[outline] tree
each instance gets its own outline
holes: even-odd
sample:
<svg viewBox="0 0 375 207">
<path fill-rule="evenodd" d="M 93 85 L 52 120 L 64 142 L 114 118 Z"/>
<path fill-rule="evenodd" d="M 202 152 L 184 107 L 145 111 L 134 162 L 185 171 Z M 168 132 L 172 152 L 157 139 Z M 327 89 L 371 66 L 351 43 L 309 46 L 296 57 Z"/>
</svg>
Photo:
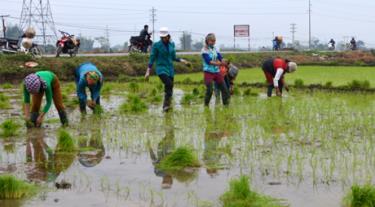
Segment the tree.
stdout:
<svg viewBox="0 0 375 207">
<path fill-rule="evenodd" d="M 357 43 L 357 48 L 360 49 L 366 49 L 365 42 L 361 40 L 358 40 Z"/>
<path fill-rule="evenodd" d="M 98 37 L 94 39 L 99 42 L 100 46 L 100 49 L 107 51 L 111 50 L 110 49 L 110 46 L 109 41 L 106 37 L 100 36 L 102 37 Z"/>
<path fill-rule="evenodd" d="M 199 41 L 195 42 L 192 46 L 192 49 L 198 51 L 202 49 L 204 45 L 203 41 Z"/>
<path fill-rule="evenodd" d="M 23 32 L 21 28 L 17 25 L 10 25 L 6 27 L 6 37 L 9 38 L 14 39 L 18 39 L 21 35 L 22 37 Z"/>
<path fill-rule="evenodd" d="M 92 51 L 93 49 L 94 44 L 94 40 L 90 38 L 80 36 L 82 37 L 78 38 L 80 39 L 80 50 L 85 51 Z"/>
<path fill-rule="evenodd" d="M 185 30 L 182 34 L 181 38 L 180 36 L 181 49 L 184 50 L 191 50 L 192 44 L 192 38 L 191 34 L 186 31 Z"/>
</svg>

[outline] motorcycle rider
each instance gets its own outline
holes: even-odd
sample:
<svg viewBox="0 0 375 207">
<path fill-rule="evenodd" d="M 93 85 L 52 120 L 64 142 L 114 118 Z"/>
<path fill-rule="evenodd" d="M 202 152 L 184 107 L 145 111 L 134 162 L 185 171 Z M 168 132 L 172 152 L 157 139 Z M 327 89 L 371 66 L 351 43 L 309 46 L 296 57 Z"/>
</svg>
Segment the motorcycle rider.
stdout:
<svg viewBox="0 0 375 207">
<path fill-rule="evenodd" d="M 335 42 L 333 38 L 329 41 L 328 45 L 329 49 L 330 49 L 334 50 L 335 48 Z"/>
<path fill-rule="evenodd" d="M 148 39 L 151 35 L 152 34 L 148 32 L 149 25 L 148 27 L 148 25 L 144 25 L 144 29 L 142 29 L 139 36 L 141 41 L 142 41 L 143 45 L 142 52 L 146 53 L 147 51 L 147 49 L 149 45 L 147 39 L 148 41 Z"/>
<path fill-rule="evenodd" d="M 350 42 L 351 48 L 352 50 L 356 50 L 357 49 L 357 45 L 356 41 L 354 37 L 353 36 Z"/>
</svg>

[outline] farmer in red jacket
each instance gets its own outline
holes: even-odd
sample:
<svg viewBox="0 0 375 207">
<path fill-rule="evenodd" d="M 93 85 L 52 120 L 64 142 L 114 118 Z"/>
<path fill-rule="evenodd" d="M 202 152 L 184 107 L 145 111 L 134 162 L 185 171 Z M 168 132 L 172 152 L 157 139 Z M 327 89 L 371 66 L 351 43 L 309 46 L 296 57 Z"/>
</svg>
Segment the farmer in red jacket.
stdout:
<svg viewBox="0 0 375 207">
<path fill-rule="evenodd" d="M 297 69 L 297 64 L 286 59 L 276 58 L 272 58 L 274 59 L 269 59 L 264 62 L 262 68 L 263 71 L 265 75 L 268 85 L 267 96 L 270 97 L 272 96 L 272 92 L 273 88 L 276 88 L 276 95 L 278 96 L 282 96 L 282 90 L 283 86 L 288 92 L 289 90 L 288 86 L 285 84 L 284 77 L 285 73 L 291 73 L 296 71 Z"/>
</svg>

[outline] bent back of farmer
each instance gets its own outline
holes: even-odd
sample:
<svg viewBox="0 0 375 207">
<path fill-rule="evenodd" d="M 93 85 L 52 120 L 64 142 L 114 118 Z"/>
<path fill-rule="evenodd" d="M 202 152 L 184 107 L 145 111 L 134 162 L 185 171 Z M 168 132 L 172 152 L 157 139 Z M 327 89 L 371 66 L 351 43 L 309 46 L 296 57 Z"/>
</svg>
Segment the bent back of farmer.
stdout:
<svg viewBox="0 0 375 207">
<path fill-rule="evenodd" d="M 69 124 L 63 103 L 59 79 L 55 74 L 50 71 L 40 71 L 35 73 L 30 74 L 25 78 L 24 83 L 23 89 L 24 101 L 24 112 L 26 121 L 29 122 L 30 121 L 37 127 L 41 126 L 45 115 L 49 110 L 53 101 L 58 112 L 60 120 L 63 125 Z M 46 104 L 40 113 L 40 109 L 42 101 L 44 93 L 46 97 Z M 30 94 L 32 95 L 31 114 L 30 113 Z"/>
<path fill-rule="evenodd" d="M 81 64 L 75 71 L 75 78 L 77 95 L 79 100 L 80 109 L 81 113 L 86 113 L 86 105 L 87 105 L 93 110 L 98 105 L 100 105 L 100 93 L 103 83 L 103 76 L 101 72 L 99 70 L 94 64 L 90 62 L 88 62 Z M 91 101 L 87 101 L 86 87 L 90 90 L 91 96 Z"/>
<path fill-rule="evenodd" d="M 263 62 L 262 69 L 265 75 L 268 85 L 267 96 L 270 97 L 272 96 L 272 92 L 273 88 L 276 88 L 276 94 L 280 97 L 282 93 L 282 89 L 285 85 L 284 76 L 287 73 L 291 73 L 297 70 L 297 64 L 286 59 L 277 58 L 273 58 L 267 60 Z"/>
</svg>

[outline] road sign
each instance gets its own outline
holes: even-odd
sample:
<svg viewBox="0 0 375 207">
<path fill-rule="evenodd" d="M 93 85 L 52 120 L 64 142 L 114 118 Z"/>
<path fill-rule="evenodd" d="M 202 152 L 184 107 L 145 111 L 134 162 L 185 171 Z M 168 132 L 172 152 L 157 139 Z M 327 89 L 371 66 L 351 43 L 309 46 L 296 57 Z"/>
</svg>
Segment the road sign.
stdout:
<svg viewBox="0 0 375 207">
<path fill-rule="evenodd" d="M 250 25 L 234 25 L 234 37 L 250 37 Z"/>
</svg>

